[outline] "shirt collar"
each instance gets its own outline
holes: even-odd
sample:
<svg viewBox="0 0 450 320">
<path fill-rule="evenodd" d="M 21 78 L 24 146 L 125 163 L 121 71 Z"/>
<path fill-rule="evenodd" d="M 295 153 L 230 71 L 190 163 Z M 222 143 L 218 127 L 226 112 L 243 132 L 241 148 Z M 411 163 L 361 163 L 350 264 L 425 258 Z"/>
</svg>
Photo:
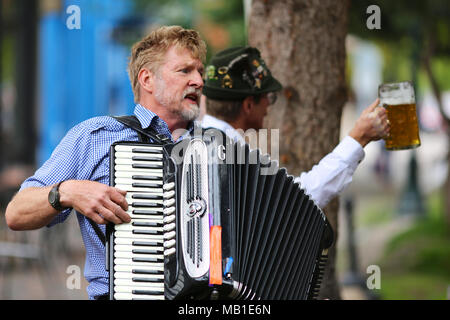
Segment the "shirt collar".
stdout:
<svg viewBox="0 0 450 320">
<path fill-rule="evenodd" d="M 157 114 L 141 105 L 140 103 L 135 106 L 134 113 L 139 121 L 143 129 L 146 129 L 150 127 L 154 129 L 159 133 L 166 134 L 172 141 L 172 136 L 167 124 L 164 120 L 160 118 Z M 186 130 L 190 133 L 194 130 L 195 124 L 196 122 L 192 121 L 188 123 Z M 183 138 L 189 134 L 186 134 L 179 138 Z"/>
</svg>

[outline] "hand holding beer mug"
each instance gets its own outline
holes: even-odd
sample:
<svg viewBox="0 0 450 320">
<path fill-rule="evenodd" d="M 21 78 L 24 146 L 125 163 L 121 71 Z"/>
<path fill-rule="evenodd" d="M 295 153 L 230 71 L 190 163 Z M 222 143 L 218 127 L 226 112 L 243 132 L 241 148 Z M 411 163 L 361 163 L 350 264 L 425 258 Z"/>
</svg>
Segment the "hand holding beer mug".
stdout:
<svg viewBox="0 0 450 320">
<path fill-rule="evenodd" d="M 383 84 L 379 86 L 379 95 L 380 105 L 386 108 L 388 120 L 390 124 L 390 133 L 385 139 L 385 145 L 387 150 L 399 150 L 415 148 L 421 145 L 419 134 L 419 130 L 416 109 L 414 89 L 412 83 L 408 81 L 404 82 Z"/>
</svg>

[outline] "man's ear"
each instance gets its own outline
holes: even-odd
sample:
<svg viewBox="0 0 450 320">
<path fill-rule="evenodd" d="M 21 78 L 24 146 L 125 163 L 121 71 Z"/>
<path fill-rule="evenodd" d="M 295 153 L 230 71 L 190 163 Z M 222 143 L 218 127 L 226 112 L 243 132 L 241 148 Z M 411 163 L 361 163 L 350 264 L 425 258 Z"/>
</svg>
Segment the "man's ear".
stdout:
<svg viewBox="0 0 450 320">
<path fill-rule="evenodd" d="M 154 75 L 150 70 L 146 68 L 142 68 L 139 72 L 138 76 L 138 80 L 141 88 L 142 89 L 150 93 L 152 93 L 154 89 Z"/>
<path fill-rule="evenodd" d="M 242 112 L 247 116 L 251 116 L 253 109 L 254 104 L 254 100 L 252 96 L 248 96 L 243 100 L 242 107 Z"/>
</svg>

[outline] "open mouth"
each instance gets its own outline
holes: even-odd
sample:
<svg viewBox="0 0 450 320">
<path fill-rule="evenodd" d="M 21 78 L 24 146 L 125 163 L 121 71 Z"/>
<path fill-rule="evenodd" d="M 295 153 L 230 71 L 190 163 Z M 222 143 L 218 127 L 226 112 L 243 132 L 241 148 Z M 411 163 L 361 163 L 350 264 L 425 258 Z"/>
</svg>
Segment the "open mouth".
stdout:
<svg viewBox="0 0 450 320">
<path fill-rule="evenodd" d="M 192 103 L 198 103 L 198 95 L 194 93 L 186 94 L 184 98 L 189 100 Z"/>
</svg>

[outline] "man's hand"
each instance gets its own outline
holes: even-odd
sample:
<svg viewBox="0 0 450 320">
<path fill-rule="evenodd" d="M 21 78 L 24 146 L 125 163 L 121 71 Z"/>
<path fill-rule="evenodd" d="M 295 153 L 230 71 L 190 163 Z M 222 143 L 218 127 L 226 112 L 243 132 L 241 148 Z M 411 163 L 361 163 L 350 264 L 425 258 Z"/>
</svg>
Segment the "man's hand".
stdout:
<svg viewBox="0 0 450 320">
<path fill-rule="evenodd" d="M 349 135 L 357 141 L 364 147 L 371 141 L 379 140 L 388 136 L 390 131 L 390 125 L 387 117 L 387 113 L 385 107 L 378 107 L 379 99 L 376 99 L 370 106 L 363 111 L 361 115 L 356 122 L 354 128 L 350 131 Z"/>
<path fill-rule="evenodd" d="M 69 180 L 64 182 L 60 186 L 60 201 L 63 207 L 71 207 L 75 209 L 98 224 L 105 224 L 111 222 L 116 224 L 127 223 L 131 221 L 130 215 L 125 211 L 128 210 L 128 204 L 125 198 L 127 192 L 98 182 L 83 180 Z"/>
</svg>

